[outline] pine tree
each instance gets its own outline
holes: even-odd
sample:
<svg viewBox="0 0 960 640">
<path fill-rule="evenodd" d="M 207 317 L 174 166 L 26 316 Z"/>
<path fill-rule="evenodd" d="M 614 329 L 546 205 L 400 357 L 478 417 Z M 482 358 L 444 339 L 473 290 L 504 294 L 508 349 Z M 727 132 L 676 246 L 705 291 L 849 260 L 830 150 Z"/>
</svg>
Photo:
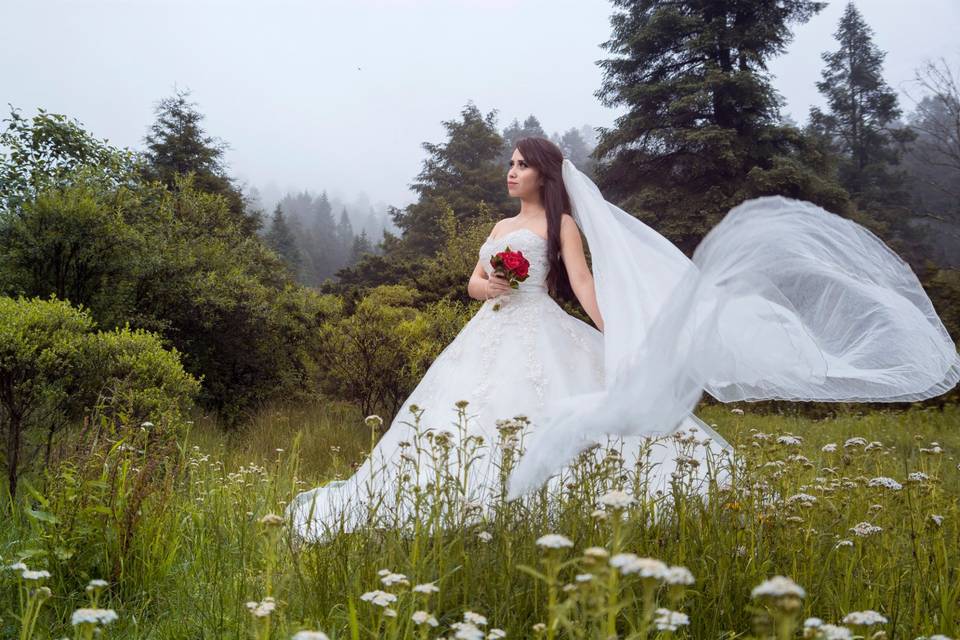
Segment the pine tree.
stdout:
<svg viewBox="0 0 960 640">
<path fill-rule="evenodd" d="M 364 254 L 373 254 L 373 247 L 367 235 L 366 230 L 362 230 L 360 234 L 354 238 L 351 254 L 349 262 L 349 266 L 356 264 L 361 259 Z"/>
<path fill-rule="evenodd" d="M 300 253 L 297 247 L 295 238 L 286 220 L 281 207 L 278 203 L 274 211 L 269 229 L 265 237 L 266 244 L 277 253 L 294 274 L 298 274 L 302 262 Z"/>
<path fill-rule="evenodd" d="M 223 141 L 207 135 L 201 125 L 204 116 L 198 111 L 196 103 L 188 100 L 190 94 L 188 90 L 176 90 L 174 96 L 161 99 L 155 107 L 156 120 L 145 137 L 146 149 L 144 155 L 147 161 L 145 178 L 158 180 L 171 188 L 175 188 L 177 177 L 193 175 L 193 185 L 202 191 L 223 196 L 227 201 L 230 209 L 245 232 L 252 234 L 258 230 L 262 222 L 256 211 L 249 211 L 243 195 L 226 172 L 223 162 L 223 155 L 228 146 Z"/>
<path fill-rule="evenodd" d="M 872 40 L 873 32 L 851 1 L 846 7 L 834 36 L 840 45 L 838 50 L 821 54 L 826 66 L 816 87 L 827 98 L 828 110 L 811 109 L 810 123 L 812 131 L 826 141 L 828 147 L 843 158 L 839 166 L 839 180 L 861 204 L 905 202 L 906 194 L 902 188 L 903 178 L 900 173 L 891 171 L 891 166 L 899 163 L 901 155 L 900 145 L 913 137 L 909 129 L 892 127 L 901 114 L 896 93 L 885 82 L 881 72 L 885 55 Z"/>
<path fill-rule="evenodd" d="M 771 192 L 800 197 L 837 208 L 844 194 L 803 165 L 804 139 L 801 132 L 779 120 L 780 98 L 771 84 L 766 61 L 784 51 L 792 36 L 789 25 L 805 22 L 825 6 L 824 2 L 801 0 L 613 0 L 621 10 L 612 16 L 613 36 L 602 46 L 615 56 L 600 62 L 605 72 L 603 86 L 596 94 L 606 106 L 627 105 L 628 111 L 609 129 L 603 127 L 594 156 L 600 163 L 595 170 L 597 182 L 608 198 L 635 212 L 688 253 L 727 210 L 745 198 Z"/>
<path fill-rule="evenodd" d="M 511 156 L 518 140 L 524 137 L 547 137 L 539 121 L 535 116 L 531 114 L 527 117 L 522 126 L 516 118 L 503 132 L 504 144 L 503 151 L 500 158 L 505 167 Z"/>
<path fill-rule="evenodd" d="M 441 245 L 443 238 L 439 225 L 440 218 L 447 205 L 452 207 L 458 219 L 463 220 L 478 217 L 483 202 L 506 215 L 511 208 L 505 183 L 506 167 L 499 164 L 503 141 L 495 126 L 496 110 L 484 116 L 475 105 L 469 103 L 461 112 L 462 119 L 442 122 L 448 133 L 448 141 L 438 144 L 426 142 L 422 145 L 428 154 L 420 173 L 411 187 L 419 196 L 419 201 L 403 209 L 391 208 L 391 216 L 403 235 L 402 251 L 410 255 L 432 255 Z"/>
</svg>

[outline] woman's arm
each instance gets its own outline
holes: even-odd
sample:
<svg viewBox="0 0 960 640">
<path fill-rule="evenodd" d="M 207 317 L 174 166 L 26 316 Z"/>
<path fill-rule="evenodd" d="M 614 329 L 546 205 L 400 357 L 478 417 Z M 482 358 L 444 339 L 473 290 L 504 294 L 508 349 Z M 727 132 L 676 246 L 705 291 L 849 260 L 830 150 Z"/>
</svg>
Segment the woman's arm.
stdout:
<svg viewBox="0 0 960 640">
<path fill-rule="evenodd" d="M 596 294 L 593 277 L 586 262 L 580 231 L 571 215 L 564 214 L 561 218 L 561 255 L 574 293 L 588 315 L 600 331 L 604 330 L 603 319 L 596 301 Z"/>
</svg>

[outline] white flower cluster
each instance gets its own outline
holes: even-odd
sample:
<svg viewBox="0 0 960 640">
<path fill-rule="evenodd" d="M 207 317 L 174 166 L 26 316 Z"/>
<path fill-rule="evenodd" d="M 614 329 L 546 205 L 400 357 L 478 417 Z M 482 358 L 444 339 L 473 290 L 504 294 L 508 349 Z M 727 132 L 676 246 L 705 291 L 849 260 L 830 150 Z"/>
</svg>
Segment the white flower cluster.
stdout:
<svg viewBox="0 0 960 640">
<path fill-rule="evenodd" d="M 426 611 L 420 610 L 413 613 L 411 617 L 412 620 L 415 624 L 420 625 L 427 624 L 435 628 L 439 624 L 436 618 Z"/>
<path fill-rule="evenodd" d="M 74 611 L 71 617 L 71 625 L 76 626 L 87 624 L 96 625 L 106 625 L 118 619 L 117 613 L 112 609 L 86 608 L 81 608 Z"/>
<path fill-rule="evenodd" d="M 886 617 L 875 611 L 870 610 L 852 612 L 848 614 L 843 618 L 842 622 L 846 624 L 862 626 L 870 626 L 880 624 L 885 624 L 889 621 Z"/>
<path fill-rule="evenodd" d="M 374 590 L 363 594 L 360 599 L 364 601 L 370 602 L 375 605 L 385 608 L 397 600 L 397 596 L 394 594 L 380 590 Z"/>
<path fill-rule="evenodd" d="M 755 599 L 766 597 L 775 597 L 794 596 L 798 598 L 805 598 L 806 594 L 803 588 L 788 577 L 778 575 L 763 582 L 752 590 L 751 597 Z"/>
<path fill-rule="evenodd" d="M 850 529 L 856 536 L 865 537 L 878 534 L 882 532 L 882 527 L 864 521 L 859 523 Z"/>
<path fill-rule="evenodd" d="M 618 490 L 614 490 L 607 493 L 600 498 L 600 503 L 606 507 L 613 509 L 626 509 L 638 502 L 631 494 Z"/>
<path fill-rule="evenodd" d="M 902 485 L 897 481 L 889 477 L 881 476 L 870 479 L 867 484 L 868 487 L 881 487 L 896 491 L 902 489 Z"/>
<path fill-rule="evenodd" d="M 659 608 L 655 610 L 656 617 L 654 623 L 659 631 L 675 631 L 681 626 L 689 625 L 689 617 L 683 613 L 663 608 Z"/>
<path fill-rule="evenodd" d="M 388 587 L 395 585 L 400 585 L 409 586 L 409 581 L 404 574 L 394 573 L 387 569 L 381 569 L 378 573 L 381 578 L 381 583 Z"/>
<path fill-rule="evenodd" d="M 296 633 L 292 636 L 292 640 L 329 640 L 329 637 L 325 633 L 318 631 L 303 630 Z"/>
<path fill-rule="evenodd" d="M 536 545 L 545 548 L 553 549 L 568 548 L 573 546 L 573 542 L 568 538 L 560 534 L 547 534 L 536 539 Z"/>
<path fill-rule="evenodd" d="M 246 606 L 253 616 L 260 618 L 269 616 L 276 608 L 276 603 L 273 597 L 267 596 L 262 602 L 251 601 L 247 602 Z"/>
</svg>

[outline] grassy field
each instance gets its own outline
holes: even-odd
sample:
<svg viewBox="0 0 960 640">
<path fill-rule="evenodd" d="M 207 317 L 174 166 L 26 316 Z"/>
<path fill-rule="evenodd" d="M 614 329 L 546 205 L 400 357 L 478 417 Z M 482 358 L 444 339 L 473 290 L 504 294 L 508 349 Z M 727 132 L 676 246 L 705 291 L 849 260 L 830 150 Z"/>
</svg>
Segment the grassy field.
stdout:
<svg viewBox="0 0 960 640">
<path fill-rule="evenodd" d="M 707 407 L 699 414 L 735 446 L 744 470 L 729 487 L 713 487 L 706 503 L 686 493 L 679 479 L 669 508 L 636 490 L 637 480 L 651 470 L 627 468 L 616 454 L 579 466 L 566 499 L 544 492 L 515 503 L 500 502 L 485 522 L 472 521 L 454 494 L 443 507 L 422 513 L 414 530 L 364 529 L 318 545 L 294 545 L 279 515 L 296 492 L 346 474 L 371 446 L 372 431 L 350 407 L 324 406 L 268 411 L 242 432 L 225 435 L 202 417 L 174 441 L 156 441 L 146 427 L 73 450 L 45 476 L 27 479 L 21 502 L 6 507 L 0 538 L 0 638 L 234 638 L 340 638 L 646 638 L 849 637 L 882 638 L 955 637 L 960 631 L 960 464 L 960 408 L 849 414 L 822 420 L 752 414 L 747 403 L 742 414 L 728 406 Z M 428 524 L 443 519 L 444 532 L 431 536 Z"/>
</svg>

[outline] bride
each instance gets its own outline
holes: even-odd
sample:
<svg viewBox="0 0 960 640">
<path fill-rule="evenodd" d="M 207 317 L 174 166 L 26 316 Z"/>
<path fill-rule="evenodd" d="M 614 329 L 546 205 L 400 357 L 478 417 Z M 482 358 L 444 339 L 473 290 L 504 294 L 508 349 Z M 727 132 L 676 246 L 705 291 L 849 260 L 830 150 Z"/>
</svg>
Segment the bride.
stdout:
<svg viewBox="0 0 960 640">
<path fill-rule="evenodd" d="M 508 193 L 521 201 L 518 215 L 499 221 L 479 248 L 477 265 L 466 287 L 470 296 L 485 302 L 428 369 L 373 450 L 351 478 L 300 493 L 286 509 L 298 537 L 312 541 L 368 524 L 403 523 L 413 512 L 396 487 L 401 484 L 434 490 L 445 481 L 457 484 L 468 503 L 486 506 L 501 498 L 515 498 L 548 482 L 555 488 L 579 453 L 613 441 L 648 470 L 648 491 L 668 494 L 671 482 L 683 474 L 703 494 L 709 482 L 728 479 L 732 447 L 692 412 L 704 390 L 722 401 L 773 399 L 836 401 L 910 401 L 944 394 L 960 380 L 960 356 L 910 267 L 865 228 L 807 203 L 778 197 L 752 199 L 734 209 L 704 239 L 691 261 L 661 235 L 603 199 L 597 187 L 548 140 L 531 136 L 516 143 L 506 177 Z M 490 256 L 504 250 L 519 251 L 529 261 L 528 277 L 515 289 L 491 267 Z M 519 461 L 506 484 L 500 461 L 517 424 L 530 426 Z M 564 312 L 552 296 L 574 294 L 597 329 Z M 590 250 L 593 274 L 587 266 L 581 232 Z M 421 459 L 426 443 L 442 455 Z"/>
</svg>

